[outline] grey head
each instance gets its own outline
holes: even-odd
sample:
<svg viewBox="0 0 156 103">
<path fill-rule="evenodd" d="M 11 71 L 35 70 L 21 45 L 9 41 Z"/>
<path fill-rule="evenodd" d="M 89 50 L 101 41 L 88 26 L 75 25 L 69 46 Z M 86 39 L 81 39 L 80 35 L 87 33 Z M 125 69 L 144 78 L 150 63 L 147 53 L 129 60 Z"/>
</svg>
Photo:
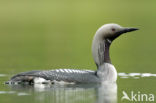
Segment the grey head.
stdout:
<svg viewBox="0 0 156 103">
<path fill-rule="evenodd" d="M 101 27 L 97 30 L 93 39 L 92 50 L 92 52 L 93 58 L 97 66 L 98 67 L 104 63 L 111 63 L 110 57 L 109 54 L 109 48 L 112 42 L 118 37 L 122 34 L 133 31 L 138 30 L 137 28 L 125 27 L 123 27 L 117 24 L 112 23 L 110 24 L 106 24 Z"/>
</svg>

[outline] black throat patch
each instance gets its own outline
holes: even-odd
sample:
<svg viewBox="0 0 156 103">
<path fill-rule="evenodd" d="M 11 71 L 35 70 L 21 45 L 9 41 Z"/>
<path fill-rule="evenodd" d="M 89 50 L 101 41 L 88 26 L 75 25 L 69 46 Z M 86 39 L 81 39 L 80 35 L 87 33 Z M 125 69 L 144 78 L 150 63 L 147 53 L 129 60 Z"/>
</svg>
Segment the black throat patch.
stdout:
<svg viewBox="0 0 156 103">
<path fill-rule="evenodd" d="M 107 39 L 109 40 L 105 39 L 99 44 L 98 51 L 98 53 L 99 63 L 96 63 L 98 67 L 99 66 L 102 65 L 104 63 L 111 63 L 110 57 L 109 54 L 109 49 L 111 44 L 111 40 Z"/>
</svg>

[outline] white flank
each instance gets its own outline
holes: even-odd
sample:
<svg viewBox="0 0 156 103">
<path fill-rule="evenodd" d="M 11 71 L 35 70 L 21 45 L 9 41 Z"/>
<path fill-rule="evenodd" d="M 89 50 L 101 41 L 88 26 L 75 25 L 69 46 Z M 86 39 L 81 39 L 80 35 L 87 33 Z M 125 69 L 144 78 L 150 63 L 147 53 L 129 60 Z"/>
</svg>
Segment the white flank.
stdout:
<svg viewBox="0 0 156 103">
<path fill-rule="evenodd" d="M 71 84 L 76 84 L 74 82 L 70 82 L 60 81 L 53 80 L 53 83 L 56 84 L 64 85 Z"/>
<path fill-rule="evenodd" d="M 35 79 L 34 77 L 34 83 L 37 84 L 47 83 L 50 82 L 50 81 L 40 77 L 36 77 Z"/>
</svg>

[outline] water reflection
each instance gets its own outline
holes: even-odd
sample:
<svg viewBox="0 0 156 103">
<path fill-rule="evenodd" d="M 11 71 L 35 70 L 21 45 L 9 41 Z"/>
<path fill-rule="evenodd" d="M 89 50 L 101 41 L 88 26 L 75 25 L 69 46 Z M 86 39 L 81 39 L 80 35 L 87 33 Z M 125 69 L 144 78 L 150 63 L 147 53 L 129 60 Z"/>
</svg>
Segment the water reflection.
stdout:
<svg viewBox="0 0 156 103">
<path fill-rule="evenodd" d="M 9 85 L 11 88 L 11 90 L 7 88 L 6 91 L 3 88 L 0 92 L 0 95 L 4 95 L 5 94 L 10 95 L 23 96 L 34 99 L 33 100 L 32 103 L 41 103 L 45 102 L 56 103 L 117 103 L 117 85 L 116 83 L 112 84 L 110 83 L 107 83 L 103 84 L 90 84 L 72 85 L 58 85 L 60 84 L 54 85 L 45 85 L 41 84 L 29 85 Z M 118 73 L 119 78 L 126 79 L 132 78 L 133 79 L 138 79 L 152 77 L 156 77 L 156 74 L 148 73 Z M 3 83 L 7 80 L 9 79 L 5 77 L 9 76 L 5 74 L 0 74 L 0 82 Z M 132 83 L 128 84 L 131 85 L 131 84 Z"/>
<path fill-rule="evenodd" d="M 41 103 L 45 102 L 58 103 L 117 103 L 117 84 L 115 83 L 106 83 L 102 84 L 89 84 L 71 85 L 53 85 L 37 84 L 33 85 L 35 86 L 25 85 L 11 85 L 11 89 L 14 91 L 24 91 L 27 93 L 31 94 L 35 100 L 34 102 Z"/>
<path fill-rule="evenodd" d="M 135 79 L 138 79 L 144 77 L 156 77 L 156 74 L 148 73 L 118 73 L 118 76 L 121 78 L 131 78 L 131 77 Z"/>
</svg>

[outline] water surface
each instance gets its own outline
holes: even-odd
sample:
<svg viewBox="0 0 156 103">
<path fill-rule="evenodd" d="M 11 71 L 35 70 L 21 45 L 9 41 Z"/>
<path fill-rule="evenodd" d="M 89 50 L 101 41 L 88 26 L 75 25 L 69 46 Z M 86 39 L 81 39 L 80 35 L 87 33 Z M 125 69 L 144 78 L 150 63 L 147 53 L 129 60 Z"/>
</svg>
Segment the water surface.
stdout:
<svg viewBox="0 0 156 103">
<path fill-rule="evenodd" d="M 56 0 L 12 0 L 14 1 L 6 0 L 1 0 L 0 3 L 0 103 L 77 103 L 96 103 L 105 102 L 107 103 L 111 102 L 110 98 L 116 102 L 121 103 L 136 103 L 139 101 L 130 101 L 126 99 L 120 100 L 125 92 L 129 97 L 132 93 L 137 94 L 137 98 L 142 94 L 147 94 L 148 98 L 151 93 L 152 94 L 156 95 L 156 76 L 155 78 L 156 70 L 156 41 L 156 32 L 155 28 L 156 24 L 155 20 L 156 16 L 156 0 L 102 0 L 98 1 L 88 0 L 79 0 L 75 1 L 71 0 L 66 0 L 62 1 Z M 34 87 L 30 86 L 9 86 L 2 83 L 10 79 L 10 77 L 20 72 L 35 70 L 47 70 L 61 68 L 68 68 L 96 70 L 96 66 L 92 58 L 91 49 L 92 39 L 97 29 L 102 25 L 107 23 L 117 23 L 123 26 L 130 27 L 136 27 L 140 29 L 138 31 L 125 34 L 115 40 L 111 46 L 110 51 L 111 60 L 118 72 L 118 79 L 116 85 L 116 90 L 112 89 L 108 86 L 96 86 L 92 85 L 86 86 L 75 86 L 71 85 L 67 86 L 44 86 L 42 85 Z M 144 103 L 150 103 L 150 101 L 146 101 L 144 97 Z M 108 87 L 108 89 L 104 88 Z"/>
<path fill-rule="evenodd" d="M 8 80 L 9 75 L 5 74 L 0 74 L 0 88 L 1 86 L 0 93 L 0 98 L 1 96 L 0 102 L 2 103 L 6 102 L 9 103 L 16 102 L 14 103 L 20 102 L 22 102 L 27 103 L 25 102 L 34 103 L 44 103 L 42 102 L 51 103 L 118 103 L 122 102 L 127 103 L 132 102 L 132 101 L 125 99 L 122 100 L 123 95 L 124 96 L 123 92 L 125 92 L 130 96 L 132 91 L 138 95 L 138 92 L 143 94 L 143 93 L 148 95 L 150 93 L 155 95 L 156 92 L 153 90 L 156 88 L 152 88 L 153 83 L 154 83 L 156 76 L 156 74 L 148 73 L 118 73 L 118 79 L 117 83 L 113 83 L 95 84 L 74 84 L 76 85 L 71 84 L 65 85 L 59 84 L 51 85 L 45 84 L 25 85 L 5 85 L 4 82 Z M 140 84 L 144 82 L 145 83 L 144 85 Z M 122 85 L 121 82 L 125 82 Z"/>
</svg>

